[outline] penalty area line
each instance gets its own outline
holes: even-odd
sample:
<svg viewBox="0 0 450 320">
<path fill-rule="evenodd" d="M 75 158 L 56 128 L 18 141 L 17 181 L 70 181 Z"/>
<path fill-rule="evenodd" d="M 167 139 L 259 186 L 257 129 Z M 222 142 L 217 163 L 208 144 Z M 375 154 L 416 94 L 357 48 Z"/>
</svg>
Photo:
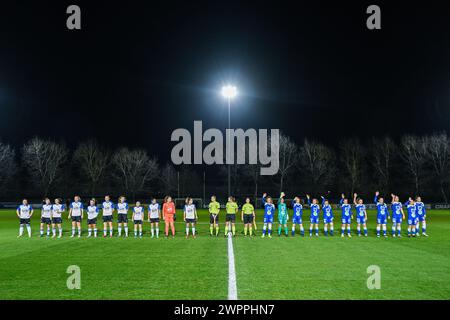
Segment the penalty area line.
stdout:
<svg viewBox="0 0 450 320">
<path fill-rule="evenodd" d="M 228 290 L 228 300 L 237 300 L 237 286 L 236 282 L 235 263 L 232 238 L 231 233 L 229 233 L 228 236 Z"/>
</svg>

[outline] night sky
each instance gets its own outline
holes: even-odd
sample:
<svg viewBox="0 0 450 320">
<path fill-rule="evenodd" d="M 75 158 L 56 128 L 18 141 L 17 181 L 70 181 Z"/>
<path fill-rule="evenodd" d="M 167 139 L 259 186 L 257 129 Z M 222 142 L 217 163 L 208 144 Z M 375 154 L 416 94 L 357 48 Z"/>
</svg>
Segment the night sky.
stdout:
<svg viewBox="0 0 450 320">
<path fill-rule="evenodd" d="M 362 139 L 388 134 L 396 138 L 405 133 L 428 133 L 450 129 L 450 25 L 449 12 L 440 2 L 427 1 L 426 7 L 398 1 L 382 2 L 347 1 L 317 2 L 207 1 L 165 1 L 158 4 L 153 1 L 128 1 L 115 4 L 110 1 L 53 1 L 32 1 L 0 5 L 0 139 L 18 146 L 34 135 L 65 140 L 72 148 L 81 140 L 95 138 L 112 149 L 121 146 L 144 147 L 163 160 L 169 157 L 171 148 L 170 133 L 180 126 L 191 130 L 194 120 L 203 120 L 206 127 L 226 128 L 227 112 L 225 101 L 219 94 L 220 87 L 229 82 L 237 86 L 240 94 L 232 106 L 232 127 L 251 128 L 279 128 L 300 143 L 304 137 L 317 138 L 333 146 L 343 137 L 358 136 Z M 71 4 L 80 5 L 82 14 L 82 31 L 71 31 L 66 28 L 66 7 Z M 373 31 L 366 28 L 366 9 L 369 4 L 381 5 L 382 29 Z"/>
</svg>

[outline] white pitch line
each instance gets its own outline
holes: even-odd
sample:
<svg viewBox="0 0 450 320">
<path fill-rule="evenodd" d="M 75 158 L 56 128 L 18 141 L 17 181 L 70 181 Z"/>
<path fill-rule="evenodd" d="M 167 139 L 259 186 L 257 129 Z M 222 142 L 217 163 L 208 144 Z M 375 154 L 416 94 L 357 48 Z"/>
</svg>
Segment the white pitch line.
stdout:
<svg viewBox="0 0 450 320">
<path fill-rule="evenodd" d="M 236 282 L 235 263 L 232 238 L 231 233 L 229 233 L 228 236 L 228 262 L 229 267 L 228 284 L 228 300 L 237 300 L 237 286 Z"/>
</svg>

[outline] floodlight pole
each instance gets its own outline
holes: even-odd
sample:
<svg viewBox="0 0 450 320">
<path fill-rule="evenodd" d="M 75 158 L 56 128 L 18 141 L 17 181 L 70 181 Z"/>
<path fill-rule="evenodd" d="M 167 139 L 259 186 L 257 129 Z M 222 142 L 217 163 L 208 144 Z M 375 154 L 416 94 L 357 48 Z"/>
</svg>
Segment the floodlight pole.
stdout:
<svg viewBox="0 0 450 320">
<path fill-rule="evenodd" d="M 227 136 L 228 141 L 227 142 L 227 146 L 230 144 L 231 140 L 230 134 L 231 124 L 231 97 L 228 97 L 228 132 Z M 231 185 L 230 178 L 231 174 L 230 171 L 231 167 L 229 163 L 228 164 L 228 196 L 231 196 Z M 227 147 L 227 152 L 232 152 L 228 149 Z M 229 156 L 227 153 L 227 158 L 228 160 Z"/>
</svg>

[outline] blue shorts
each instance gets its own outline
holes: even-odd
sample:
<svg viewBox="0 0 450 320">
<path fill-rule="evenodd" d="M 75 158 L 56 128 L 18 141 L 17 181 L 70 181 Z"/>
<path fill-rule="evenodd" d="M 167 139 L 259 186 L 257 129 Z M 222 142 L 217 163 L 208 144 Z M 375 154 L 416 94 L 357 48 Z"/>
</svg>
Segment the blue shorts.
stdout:
<svg viewBox="0 0 450 320">
<path fill-rule="evenodd" d="M 55 224 L 60 224 L 62 223 L 62 219 L 60 216 L 59 218 L 57 217 L 53 218 L 52 219 L 52 223 Z"/>
<path fill-rule="evenodd" d="M 416 225 L 417 221 L 417 218 L 412 219 L 408 218 L 408 225 L 412 226 L 410 225 Z"/>
<path fill-rule="evenodd" d="M 51 218 L 45 217 L 41 217 L 41 223 L 43 224 L 47 224 L 47 225 L 51 224 Z"/>
<path fill-rule="evenodd" d="M 22 225 L 24 224 L 29 225 L 30 223 L 30 218 L 20 218 L 20 224 Z"/>
<path fill-rule="evenodd" d="M 403 217 L 401 216 L 397 216 L 399 217 L 393 217 L 392 220 L 393 224 L 398 224 L 402 223 L 403 219 Z"/>
<path fill-rule="evenodd" d="M 425 215 L 419 215 L 418 217 L 418 221 L 422 221 L 420 222 L 425 221 Z"/>
<path fill-rule="evenodd" d="M 382 216 L 384 217 L 377 217 L 377 224 L 386 224 L 387 220 L 386 216 Z"/>
<path fill-rule="evenodd" d="M 342 221 L 341 219 L 342 224 L 349 224 L 351 223 L 351 219 L 350 215 L 349 217 L 344 217 L 346 216 L 342 217 Z"/>
<path fill-rule="evenodd" d="M 366 223 L 365 218 L 366 217 L 357 217 L 356 222 L 357 220 L 357 224 L 364 224 Z"/>
<path fill-rule="evenodd" d="M 271 216 L 264 216 L 263 222 L 266 223 L 273 223 L 273 215 L 269 215 Z"/>
<path fill-rule="evenodd" d="M 71 218 L 72 222 L 81 222 L 81 216 L 72 216 Z"/>
<path fill-rule="evenodd" d="M 292 222 L 294 224 L 302 224 L 302 217 L 300 216 L 295 216 L 294 214 Z"/>
<path fill-rule="evenodd" d="M 333 217 L 324 217 L 324 223 L 326 224 L 334 222 L 333 221 Z"/>
<path fill-rule="evenodd" d="M 318 224 L 319 222 L 319 217 L 317 216 L 311 216 L 310 219 L 310 223 L 313 224 Z"/>
</svg>

